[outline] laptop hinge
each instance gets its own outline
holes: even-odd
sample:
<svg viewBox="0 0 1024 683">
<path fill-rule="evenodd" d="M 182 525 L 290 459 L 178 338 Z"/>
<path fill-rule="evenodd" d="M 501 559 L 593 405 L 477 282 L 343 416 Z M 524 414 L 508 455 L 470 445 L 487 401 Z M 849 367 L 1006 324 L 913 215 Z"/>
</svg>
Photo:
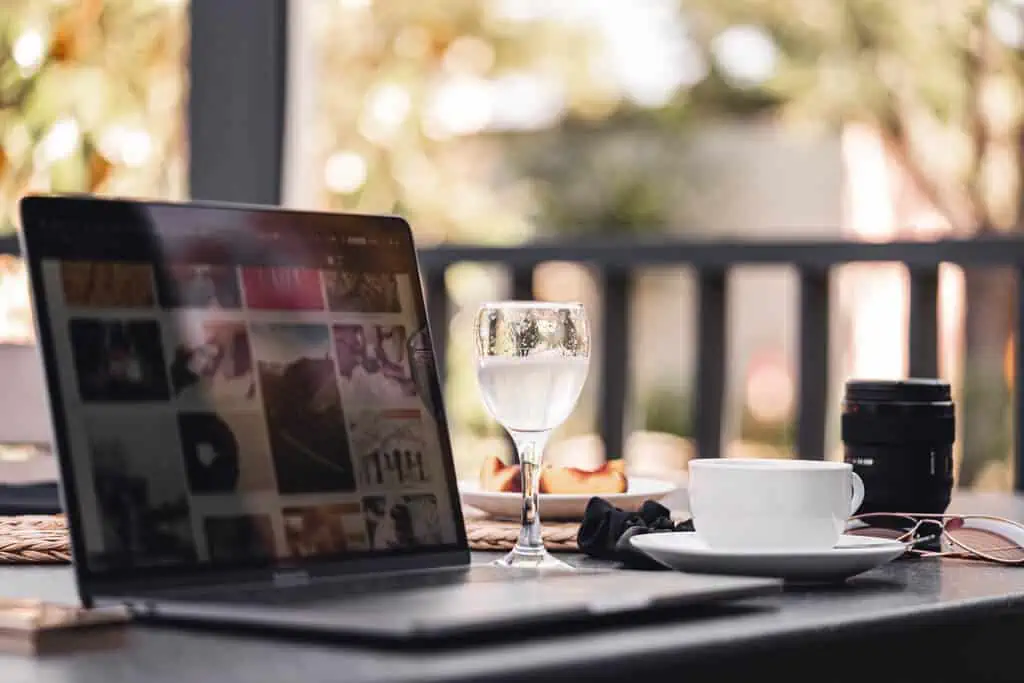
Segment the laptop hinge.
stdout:
<svg viewBox="0 0 1024 683">
<path fill-rule="evenodd" d="M 111 579 L 96 580 L 85 585 L 82 592 L 97 600 L 102 598 L 113 599 L 130 596 L 141 597 L 179 594 L 183 591 L 191 592 L 196 590 L 207 591 L 225 586 L 238 587 L 285 587 L 384 574 L 421 572 L 445 568 L 469 567 L 470 558 L 468 550 L 454 550 L 445 552 L 390 557 L 362 558 L 342 562 L 322 563 L 310 563 L 306 566 L 258 570 L 233 570 L 194 572 L 184 575 L 155 578 Z"/>
</svg>

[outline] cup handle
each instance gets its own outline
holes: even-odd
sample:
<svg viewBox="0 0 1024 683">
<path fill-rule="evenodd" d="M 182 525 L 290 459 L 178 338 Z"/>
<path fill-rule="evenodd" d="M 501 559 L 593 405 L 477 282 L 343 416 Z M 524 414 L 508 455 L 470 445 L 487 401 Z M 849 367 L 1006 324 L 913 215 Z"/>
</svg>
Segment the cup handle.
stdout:
<svg viewBox="0 0 1024 683">
<path fill-rule="evenodd" d="M 851 516 L 855 514 L 863 502 L 865 494 L 865 489 L 863 481 L 857 473 L 850 471 L 851 477 L 852 495 L 850 513 Z"/>
</svg>

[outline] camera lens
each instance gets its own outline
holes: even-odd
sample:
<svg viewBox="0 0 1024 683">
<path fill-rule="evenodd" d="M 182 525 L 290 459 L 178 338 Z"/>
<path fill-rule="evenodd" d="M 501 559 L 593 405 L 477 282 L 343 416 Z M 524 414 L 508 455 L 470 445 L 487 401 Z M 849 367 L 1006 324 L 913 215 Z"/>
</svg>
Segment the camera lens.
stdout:
<svg viewBox="0 0 1024 683">
<path fill-rule="evenodd" d="M 932 379 L 909 379 L 897 381 L 850 380 L 846 384 L 842 415 L 842 436 L 846 460 L 865 483 L 865 498 L 859 512 L 943 513 L 949 504 L 953 482 L 953 465 L 952 448 L 955 438 L 955 414 L 949 383 Z"/>
</svg>

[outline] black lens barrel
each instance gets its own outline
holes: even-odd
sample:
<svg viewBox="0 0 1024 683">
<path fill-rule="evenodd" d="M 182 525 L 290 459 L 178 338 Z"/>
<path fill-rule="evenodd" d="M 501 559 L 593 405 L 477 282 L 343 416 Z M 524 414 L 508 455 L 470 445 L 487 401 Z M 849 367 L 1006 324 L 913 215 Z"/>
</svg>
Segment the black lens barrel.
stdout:
<svg viewBox="0 0 1024 683">
<path fill-rule="evenodd" d="M 931 379 L 907 379 L 903 380 L 852 380 L 847 382 L 842 415 L 842 437 L 845 449 L 844 458 L 864 480 L 866 495 L 859 512 L 942 513 L 949 504 L 953 482 L 953 466 L 952 447 L 955 440 L 955 410 L 949 383 Z"/>
</svg>

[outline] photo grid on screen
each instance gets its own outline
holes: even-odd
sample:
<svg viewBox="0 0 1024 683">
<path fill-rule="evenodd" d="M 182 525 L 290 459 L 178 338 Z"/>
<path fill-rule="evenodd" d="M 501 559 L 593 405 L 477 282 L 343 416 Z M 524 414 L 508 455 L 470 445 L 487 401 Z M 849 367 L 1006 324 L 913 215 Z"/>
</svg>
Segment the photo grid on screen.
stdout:
<svg viewBox="0 0 1024 683">
<path fill-rule="evenodd" d="M 410 273 L 350 273 L 339 269 L 232 266 L 198 263 L 173 264 L 158 271 L 150 262 L 47 260 L 42 263 L 78 492 L 89 564 L 96 569 L 252 562 L 339 556 L 358 551 L 382 551 L 453 543 L 456 538 L 437 423 L 417 361 L 416 341 L 425 334 Z"/>
</svg>

